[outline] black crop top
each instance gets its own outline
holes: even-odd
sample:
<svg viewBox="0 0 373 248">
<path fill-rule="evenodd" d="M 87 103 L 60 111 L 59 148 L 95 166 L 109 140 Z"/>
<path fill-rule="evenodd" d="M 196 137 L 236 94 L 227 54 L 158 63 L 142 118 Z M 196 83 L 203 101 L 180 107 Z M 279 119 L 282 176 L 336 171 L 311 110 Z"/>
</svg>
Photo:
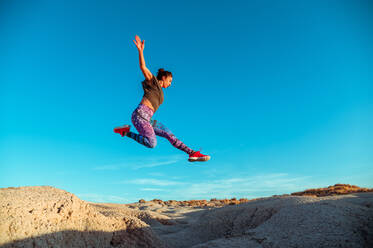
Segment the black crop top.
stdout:
<svg viewBox="0 0 373 248">
<path fill-rule="evenodd" d="M 146 97 L 151 103 L 154 109 L 154 113 L 156 111 L 163 102 L 164 98 L 163 90 L 162 89 L 159 82 L 155 76 L 153 75 L 151 80 L 144 80 L 142 83 L 144 93 L 143 97 Z"/>
</svg>

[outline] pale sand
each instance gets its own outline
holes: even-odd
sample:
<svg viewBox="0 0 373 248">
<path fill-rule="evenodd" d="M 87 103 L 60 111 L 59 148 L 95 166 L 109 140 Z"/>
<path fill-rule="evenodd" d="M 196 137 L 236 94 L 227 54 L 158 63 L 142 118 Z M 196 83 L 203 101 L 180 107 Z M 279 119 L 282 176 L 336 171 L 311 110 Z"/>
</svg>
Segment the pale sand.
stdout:
<svg viewBox="0 0 373 248">
<path fill-rule="evenodd" d="M 337 196 L 320 197 L 294 196 L 281 196 L 264 198 L 242 204 L 215 208 L 189 207 L 151 202 L 127 204 L 99 204 L 86 202 L 65 191 L 49 187 L 0 188 L 0 247 L 7 247 L 165 247 L 169 248 L 188 247 L 198 248 L 207 247 L 352 247 L 373 247 L 373 193 L 361 193 Z"/>
</svg>

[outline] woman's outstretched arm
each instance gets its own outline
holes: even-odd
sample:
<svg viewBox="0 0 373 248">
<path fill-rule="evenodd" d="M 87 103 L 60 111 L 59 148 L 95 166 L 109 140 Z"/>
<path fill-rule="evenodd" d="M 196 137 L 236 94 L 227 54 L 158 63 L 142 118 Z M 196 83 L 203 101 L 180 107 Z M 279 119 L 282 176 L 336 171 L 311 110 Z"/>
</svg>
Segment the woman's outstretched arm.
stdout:
<svg viewBox="0 0 373 248">
<path fill-rule="evenodd" d="M 138 48 L 139 56 L 140 68 L 144 75 L 147 80 L 151 80 L 153 76 L 151 72 L 148 70 L 146 66 L 144 57 L 143 52 L 145 44 L 145 40 L 141 41 L 140 37 L 136 35 L 135 38 L 134 42 L 137 48 Z"/>
</svg>

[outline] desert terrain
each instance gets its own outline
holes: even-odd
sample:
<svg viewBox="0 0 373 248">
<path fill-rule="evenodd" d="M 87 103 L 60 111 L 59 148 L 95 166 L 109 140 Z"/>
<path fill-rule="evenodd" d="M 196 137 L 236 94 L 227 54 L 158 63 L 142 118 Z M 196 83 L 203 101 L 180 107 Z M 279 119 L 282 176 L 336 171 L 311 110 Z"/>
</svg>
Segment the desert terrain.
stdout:
<svg viewBox="0 0 373 248">
<path fill-rule="evenodd" d="M 326 188 L 310 189 L 300 192 L 255 199 L 221 199 L 178 201 L 172 200 L 164 201 L 157 199 L 146 201 L 142 199 L 135 203 L 128 204 L 98 203 L 83 201 L 73 194 L 63 190 L 48 186 L 37 186 L 0 189 L 0 247 L 142 247 L 175 248 L 189 247 L 193 248 L 234 247 L 373 247 L 373 190 L 346 184 L 337 184 Z"/>
</svg>

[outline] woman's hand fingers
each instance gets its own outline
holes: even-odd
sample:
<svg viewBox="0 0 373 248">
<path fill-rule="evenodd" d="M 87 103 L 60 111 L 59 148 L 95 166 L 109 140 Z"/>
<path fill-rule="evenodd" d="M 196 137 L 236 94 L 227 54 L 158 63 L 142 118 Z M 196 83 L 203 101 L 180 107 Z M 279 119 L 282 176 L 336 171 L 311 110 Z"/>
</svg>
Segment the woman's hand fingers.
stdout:
<svg viewBox="0 0 373 248">
<path fill-rule="evenodd" d="M 135 38 L 138 43 L 141 43 L 141 40 L 139 36 L 137 35 L 136 34 Z"/>
<path fill-rule="evenodd" d="M 133 41 L 138 49 L 140 49 L 140 47 L 138 43 L 134 40 Z"/>
<path fill-rule="evenodd" d="M 139 50 L 143 50 L 145 45 L 145 40 L 142 41 L 142 43 L 140 37 L 136 35 L 135 38 L 135 40 L 133 40 L 136 46 Z"/>
</svg>

